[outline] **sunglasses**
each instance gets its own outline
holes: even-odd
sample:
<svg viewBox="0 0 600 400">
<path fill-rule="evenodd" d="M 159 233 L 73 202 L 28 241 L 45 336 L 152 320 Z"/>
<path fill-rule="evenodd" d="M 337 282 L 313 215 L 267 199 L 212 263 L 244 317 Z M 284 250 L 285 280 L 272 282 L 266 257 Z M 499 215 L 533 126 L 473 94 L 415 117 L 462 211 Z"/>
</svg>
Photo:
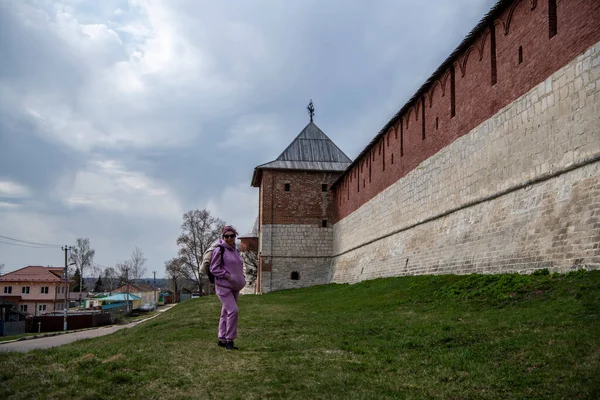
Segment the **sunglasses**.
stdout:
<svg viewBox="0 0 600 400">
<path fill-rule="evenodd" d="M 223 237 L 227 239 L 234 238 L 237 236 L 234 234 L 224 234 Z"/>
</svg>

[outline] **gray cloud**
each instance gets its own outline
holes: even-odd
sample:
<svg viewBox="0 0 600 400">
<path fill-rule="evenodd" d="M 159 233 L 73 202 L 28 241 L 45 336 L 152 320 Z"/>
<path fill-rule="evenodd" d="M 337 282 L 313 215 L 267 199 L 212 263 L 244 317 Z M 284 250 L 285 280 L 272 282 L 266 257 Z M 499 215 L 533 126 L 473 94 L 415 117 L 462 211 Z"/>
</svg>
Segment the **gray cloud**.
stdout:
<svg viewBox="0 0 600 400">
<path fill-rule="evenodd" d="M 342 0 L 293 2 L 255 1 L 95 1 L 0 0 L 0 154 L 0 182 L 10 182 L 13 191 L 21 190 L 19 197 L 0 190 L 0 235 L 46 243 L 73 243 L 77 237 L 89 237 L 101 264 L 111 265 L 128 257 L 134 245 L 144 249 L 151 270 L 163 271 L 163 262 L 173 256 L 182 213 L 190 209 L 206 207 L 243 231 L 249 229 L 257 213 L 257 190 L 248 186 L 254 166 L 274 159 L 308 122 L 305 107 L 309 99 L 316 101 L 316 122 L 351 158 L 356 155 L 437 67 L 492 5 L 494 0 L 346 2 Z M 0 260 L 9 272 L 28 264 L 62 264 L 61 252 L 0 245 Z"/>
</svg>

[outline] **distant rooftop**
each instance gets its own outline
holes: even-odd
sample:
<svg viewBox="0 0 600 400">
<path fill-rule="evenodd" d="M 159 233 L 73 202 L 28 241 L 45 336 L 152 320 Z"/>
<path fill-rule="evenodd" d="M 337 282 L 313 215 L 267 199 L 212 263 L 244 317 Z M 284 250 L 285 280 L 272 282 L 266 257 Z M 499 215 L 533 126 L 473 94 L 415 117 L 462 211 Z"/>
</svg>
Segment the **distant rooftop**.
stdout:
<svg viewBox="0 0 600 400">
<path fill-rule="evenodd" d="M 55 267 L 33 266 L 28 266 L 5 274 L 0 277 L 0 281 L 19 282 L 60 282 L 64 268 L 65 267 Z"/>
<path fill-rule="evenodd" d="M 131 294 L 121 293 L 123 294 L 113 294 L 113 295 L 101 298 L 98 298 L 98 300 L 105 301 L 126 301 L 127 299 L 135 301 L 136 300 L 138 300 L 142 299 L 138 296 Z"/>
</svg>

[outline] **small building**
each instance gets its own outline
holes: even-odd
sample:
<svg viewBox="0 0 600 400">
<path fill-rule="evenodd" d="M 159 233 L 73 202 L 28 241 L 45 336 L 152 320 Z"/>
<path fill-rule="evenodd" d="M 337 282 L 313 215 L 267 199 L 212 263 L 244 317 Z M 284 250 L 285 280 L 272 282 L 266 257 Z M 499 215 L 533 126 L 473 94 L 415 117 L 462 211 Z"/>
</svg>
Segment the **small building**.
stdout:
<svg viewBox="0 0 600 400">
<path fill-rule="evenodd" d="M 243 235 L 237 236 L 240 241 L 239 250 L 242 252 L 248 252 L 246 251 L 254 252 L 258 252 L 258 224 L 259 222 L 257 217 L 252 227 L 249 232 Z"/>
<path fill-rule="evenodd" d="M 131 283 L 132 284 L 122 286 L 112 291 L 112 293 L 128 293 L 136 296 L 141 299 L 139 306 L 132 308 L 137 309 L 143 304 L 150 303 L 155 305 L 158 301 L 160 291 L 157 289 L 145 284 Z"/>
<path fill-rule="evenodd" d="M 103 310 L 109 310 L 113 308 L 120 308 L 124 307 L 127 308 L 127 303 L 129 303 L 129 309 L 132 310 L 139 309 L 142 304 L 142 299 L 138 296 L 133 294 L 119 293 L 102 298 L 94 299 Z"/>
<path fill-rule="evenodd" d="M 15 305 L 17 310 L 32 316 L 42 315 L 48 312 L 62 311 L 65 303 L 68 299 L 69 294 L 67 288 L 69 283 L 64 281 L 63 277 L 64 267 L 27 266 L 0 276 L 0 299 Z"/>
</svg>

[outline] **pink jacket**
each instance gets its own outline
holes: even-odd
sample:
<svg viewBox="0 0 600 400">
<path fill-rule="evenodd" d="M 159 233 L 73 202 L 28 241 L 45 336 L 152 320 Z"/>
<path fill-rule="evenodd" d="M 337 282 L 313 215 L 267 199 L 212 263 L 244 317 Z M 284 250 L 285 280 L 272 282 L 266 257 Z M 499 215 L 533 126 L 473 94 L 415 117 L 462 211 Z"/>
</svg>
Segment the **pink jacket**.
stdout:
<svg viewBox="0 0 600 400">
<path fill-rule="evenodd" d="M 241 290 L 245 286 L 246 282 L 243 270 L 243 261 L 237 249 L 233 248 L 220 238 L 219 241 L 219 245 L 223 247 L 225 251 L 223 257 L 223 262 L 221 262 L 221 248 L 217 246 L 213 252 L 211 262 L 209 267 L 211 272 L 215 277 L 215 285 L 237 291 Z"/>
</svg>

